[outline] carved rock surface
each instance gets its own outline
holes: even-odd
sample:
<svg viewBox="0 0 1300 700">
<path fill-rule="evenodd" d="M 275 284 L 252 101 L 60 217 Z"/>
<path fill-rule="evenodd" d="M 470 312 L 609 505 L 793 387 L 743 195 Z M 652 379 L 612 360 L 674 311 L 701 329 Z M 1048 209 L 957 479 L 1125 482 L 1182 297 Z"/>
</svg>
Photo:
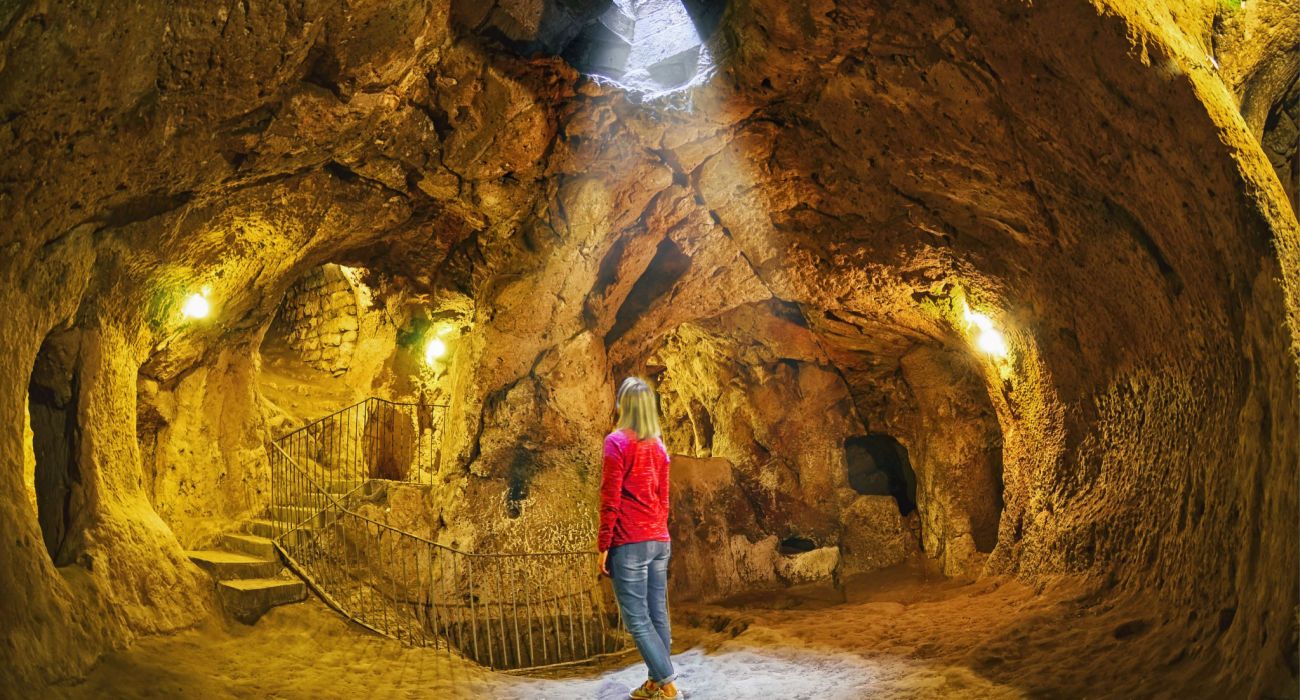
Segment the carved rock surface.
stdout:
<svg viewBox="0 0 1300 700">
<path fill-rule="evenodd" d="M 231 3 L 59 4 L 22 0 L 0 8 L 0 342 L 0 494 L 0 682 L 22 688 L 79 677 L 105 650 L 201 621 L 215 606 L 207 582 L 181 551 L 263 503 L 266 439 L 289 419 L 267 406 L 260 347 L 287 289 L 325 263 L 370 269 L 378 306 L 357 331 L 367 365 L 332 384 L 340 396 L 449 397 L 435 488 L 402 512 L 427 514 L 428 537 L 479 551 L 591 547 L 602 436 L 610 429 L 615 382 L 634 372 L 659 381 L 668 445 L 679 458 L 675 595 L 815 581 L 896 561 L 911 544 L 951 576 L 1090 577 L 1102 597 L 1141 590 L 1218 675 L 1169 692 L 1214 688 L 1224 696 L 1295 695 L 1300 443 L 1300 230 L 1279 164 L 1287 158 L 1299 23 L 1288 1 L 1175 3 L 1162 0 L 892 3 L 762 0 L 686 3 L 696 22 L 716 23 L 717 75 L 665 101 L 646 100 L 580 74 L 559 53 L 607 5 L 584 1 Z M 917 482 L 916 516 L 887 517 L 889 503 L 855 493 L 848 482 L 844 440 L 886 434 L 906 448 Z M 422 339 L 439 324 L 453 329 L 445 362 L 422 365 Z M 208 286 L 214 313 L 200 322 L 179 313 L 185 295 Z M 52 402 L 35 369 L 56 366 L 69 401 Z M 1002 333 L 1006 358 L 985 353 L 975 317 Z M 47 538 L 39 511 L 49 501 L 64 505 L 58 537 Z M 71 332 L 78 344 L 65 358 L 53 350 Z M 1151 669 L 1169 660 L 1139 649 Z"/>
</svg>

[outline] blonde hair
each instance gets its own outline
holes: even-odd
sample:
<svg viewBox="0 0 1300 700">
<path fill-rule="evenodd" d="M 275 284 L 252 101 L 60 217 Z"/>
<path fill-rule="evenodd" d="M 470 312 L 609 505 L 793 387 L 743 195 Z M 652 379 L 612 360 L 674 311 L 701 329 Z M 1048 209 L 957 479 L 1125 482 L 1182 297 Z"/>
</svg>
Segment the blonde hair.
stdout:
<svg viewBox="0 0 1300 700">
<path fill-rule="evenodd" d="M 619 416 L 618 429 L 632 429 L 639 439 L 659 438 L 661 433 L 655 392 L 646 381 L 638 377 L 629 377 L 622 382 L 617 394 L 617 403 Z"/>
</svg>

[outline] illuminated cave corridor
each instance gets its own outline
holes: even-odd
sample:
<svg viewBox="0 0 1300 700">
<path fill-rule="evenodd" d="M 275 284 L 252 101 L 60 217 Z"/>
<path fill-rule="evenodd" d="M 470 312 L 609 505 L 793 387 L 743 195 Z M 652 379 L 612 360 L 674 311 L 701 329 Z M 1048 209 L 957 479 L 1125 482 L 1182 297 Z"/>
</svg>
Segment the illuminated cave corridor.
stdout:
<svg viewBox="0 0 1300 700">
<path fill-rule="evenodd" d="M 689 698 L 1297 697 L 1300 676 L 1300 9 L 1286 0 L 1105 0 L 886 2 L 747 0 L 395 0 L 386 2 L 62 4 L 19 0 L 0 9 L 0 205 L 4 210 L 0 396 L 4 497 L 0 510 L 0 697 L 360 697 L 624 698 L 645 676 L 595 562 L 602 438 L 612 427 L 615 387 L 630 374 L 655 384 L 671 466 L 671 607 L 679 684 Z"/>
</svg>

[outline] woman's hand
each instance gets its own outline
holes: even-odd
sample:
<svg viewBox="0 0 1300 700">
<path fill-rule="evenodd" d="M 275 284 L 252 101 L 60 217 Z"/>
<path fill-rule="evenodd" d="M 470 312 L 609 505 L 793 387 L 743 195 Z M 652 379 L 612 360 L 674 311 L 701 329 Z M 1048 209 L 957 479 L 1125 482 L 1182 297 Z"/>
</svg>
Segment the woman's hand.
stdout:
<svg viewBox="0 0 1300 700">
<path fill-rule="evenodd" d="M 610 574 L 607 563 L 608 557 L 608 550 L 600 552 L 598 563 L 599 572 L 608 577 Z"/>
</svg>

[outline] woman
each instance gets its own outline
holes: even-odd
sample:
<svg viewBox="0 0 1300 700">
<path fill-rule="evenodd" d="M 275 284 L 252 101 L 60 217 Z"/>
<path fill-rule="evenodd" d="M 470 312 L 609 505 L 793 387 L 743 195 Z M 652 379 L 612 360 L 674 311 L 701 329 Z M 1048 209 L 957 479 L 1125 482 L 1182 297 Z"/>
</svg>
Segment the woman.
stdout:
<svg viewBox="0 0 1300 700">
<path fill-rule="evenodd" d="M 674 683 L 676 676 L 670 659 L 671 635 L 667 607 L 667 572 L 671 549 L 667 523 L 669 508 L 669 458 L 661 439 L 655 393 L 643 379 L 630 377 L 623 382 L 617 393 L 618 427 L 605 438 L 601 492 L 601 512 L 598 544 L 601 572 L 611 577 L 623 620 L 649 670 L 649 679 L 629 695 L 635 699 L 660 699 L 681 697 Z"/>
</svg>

